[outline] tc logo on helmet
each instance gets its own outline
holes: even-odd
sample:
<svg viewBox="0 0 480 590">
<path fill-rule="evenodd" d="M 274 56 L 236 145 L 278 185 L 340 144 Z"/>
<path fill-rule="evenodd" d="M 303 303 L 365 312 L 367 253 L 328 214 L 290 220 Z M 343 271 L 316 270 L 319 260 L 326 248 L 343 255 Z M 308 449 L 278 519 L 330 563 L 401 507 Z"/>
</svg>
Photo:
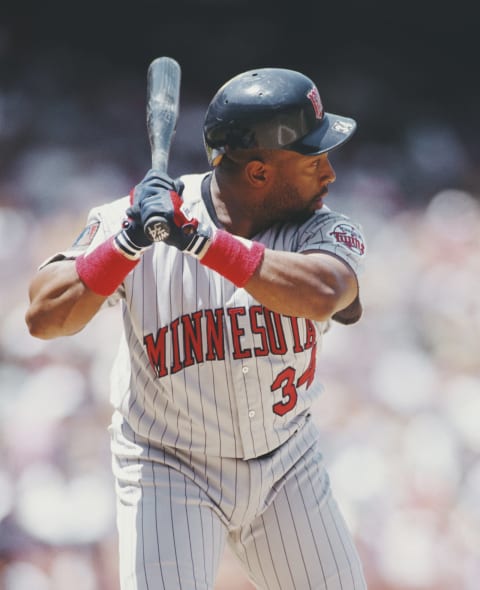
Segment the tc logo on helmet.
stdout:
<svg viewBox="0 0 480 590">
<path fill-rule="evenodd" d="M 324 111 L 320 96 L 317 88 L 315 86 L 307 93 L 307 97 L 311 102 L 314 109 L 315 113 L 317 119 L 323 119 Z"/>
</svg>

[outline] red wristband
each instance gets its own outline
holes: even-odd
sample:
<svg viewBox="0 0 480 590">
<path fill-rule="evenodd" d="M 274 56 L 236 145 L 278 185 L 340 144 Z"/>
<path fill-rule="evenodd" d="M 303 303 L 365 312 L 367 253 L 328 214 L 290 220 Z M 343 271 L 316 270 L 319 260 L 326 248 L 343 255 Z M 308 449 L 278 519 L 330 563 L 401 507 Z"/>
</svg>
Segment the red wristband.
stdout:
<svg viewBox="0 0 480 590">
<path fill-rule="evenodd" d="M 79 276 L 83 283 L 91 290 L 99 295 L 106 296 L 112 295 L 131 270 L 138 264 L 139 259 L 136 260 L 127 258 L 114 246 L 114 237 L 111 237 L 101 244 L 91 252 L 87 254 L 83 254 L 76 258 L 76 269 Z"/>
<path fill-rule="evenodd" d="M 252 276 L 262 261 L 265 248 L 263 244 L 235 236 L 223 230 L 217 230 L 207 251 L 200 261 L 204 265 L 214 270 L 226 278 L 239 287 L 243 287 Z"/>
</svg>

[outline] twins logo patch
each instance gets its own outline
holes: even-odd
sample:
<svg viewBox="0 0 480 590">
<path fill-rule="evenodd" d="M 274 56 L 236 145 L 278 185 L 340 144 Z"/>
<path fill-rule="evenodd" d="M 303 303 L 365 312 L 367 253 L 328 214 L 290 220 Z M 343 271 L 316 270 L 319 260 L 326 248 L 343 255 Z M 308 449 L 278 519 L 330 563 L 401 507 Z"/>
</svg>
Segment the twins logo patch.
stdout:
<svg viewBox="0 0 480 590">
<path fill-rule="evenodd" d="M 334 238 L 336 242 L 343 245 L 356 254 L 362 256 L 365 252 L 365 244 L 361 235 L 355 227 L 347 223 L 338 223 L 329 234 Z"/>
<path fill-rule="evenodd" d="M 99 220 L 86 226 L 79 235 L 73 243 L 72 247 L 76 248 L 85 247 L 89 246 L 92 242 L 97 232 L 100 225 Z"/>
</svg>

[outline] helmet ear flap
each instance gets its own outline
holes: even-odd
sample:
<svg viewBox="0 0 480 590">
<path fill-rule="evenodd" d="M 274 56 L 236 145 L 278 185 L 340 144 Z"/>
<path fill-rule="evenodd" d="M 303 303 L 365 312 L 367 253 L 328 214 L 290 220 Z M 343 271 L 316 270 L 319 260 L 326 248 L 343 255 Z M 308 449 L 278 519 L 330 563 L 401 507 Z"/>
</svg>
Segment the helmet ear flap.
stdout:
<svg viewBox="0 0 480 590">
<path fill-rule="evenodd" d="M 213 167 L 217 167 L 221 162 L 223 158 L 224 154 L 224 153 L 218 150 L 212 150 L 211 155 L 210 165 Z"/>
<path fill-rule="evenodd" d="M 225 153 L 225 147 L 215 148 L 209 145 L 204 136 L 204 146 L 206 153 L 208 162 L 210 166 L 215 167 L 219 165 Z"/>
</svg>

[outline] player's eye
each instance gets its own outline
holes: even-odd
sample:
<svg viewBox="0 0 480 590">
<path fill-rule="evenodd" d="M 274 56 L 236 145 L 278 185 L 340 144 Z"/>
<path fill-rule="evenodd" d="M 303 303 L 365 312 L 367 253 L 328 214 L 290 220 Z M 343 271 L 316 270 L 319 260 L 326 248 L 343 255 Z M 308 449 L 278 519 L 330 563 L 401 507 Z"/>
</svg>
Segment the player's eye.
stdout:
<svg viewBox="0 0 480 590">
<path fill-rule="evenodd" d="M 324 153 L 322 154 L 321 154 L 313 160 L 312 165 L 312 167 L 316 169 L 321 167 L 325 161 L 328 157 L 329 156 L 325 153 Z"/>
</svg>

